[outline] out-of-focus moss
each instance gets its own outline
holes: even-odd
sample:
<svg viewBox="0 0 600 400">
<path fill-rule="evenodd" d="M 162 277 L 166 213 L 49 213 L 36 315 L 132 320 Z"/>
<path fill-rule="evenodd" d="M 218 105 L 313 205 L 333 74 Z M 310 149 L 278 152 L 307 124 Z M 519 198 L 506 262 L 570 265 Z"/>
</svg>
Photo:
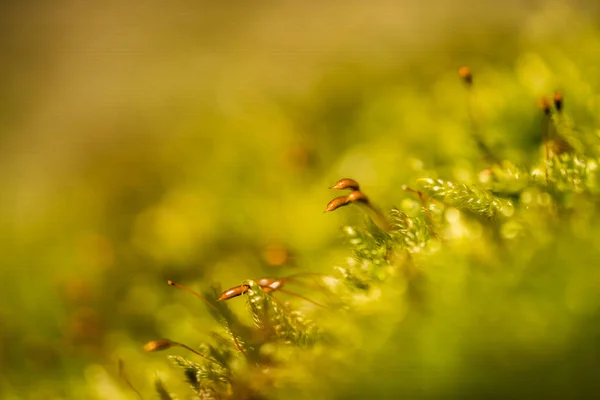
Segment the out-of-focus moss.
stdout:
<svg viewBox="0 0 600 400">
<path fill-rule="evenodd" d="M 3 31 L 2 116 L 0 231 L 2 235 L 0 314 L 0 393 L 6 398 L 127 398 L 134 393 L 117 377 L 117 358 L 125 359 L 132 384 L 149 398 L 155 370 L 172 393 L 184 393 L 189 389 L 177 370 L 169 370 L 162 359 L 141 352 L 143 342 L 166 336 L 192 344 L 206 341 L 216 325 L 208 310 L 165 285 L 168 278 L 205 289 L 217 281 L 227 288 L 251 279 L 309 271 L 331 274 L 353 252 L 337 237 L 340 225 L 360 226 L 363 217 L 351 212 L 322 216 L 328 187 L 340 177 L 355 177 L 384 210 L 396 207 L 412 217 L 422 206 L 400 188 L 423 177 L 481 185 L 496 195 L 516 194 L 524 186 L 514 170 L 503 165 L 506 180 L 478 182 L 485 165 L 472 138 L 464 90 L 455 70 L 466 62 L 474 69 L 474 113 L 483 141 L 501 157 L 528 171 L 539 165 L 538 183 L 544 183 L 538 98 L 560 89 L 565 95 L 563 130 L 568 130 L 585 152 L 598 153 L 598 73 L 596 63 L 600 35 L 593 23 L 594 1 L 583 12 L 565 4 L 533 11 L 509 4 L 463 7 L 440 0 L 438 5 L 416 10 L 409 5 L 365 6 L 357 3 L 324 6 L 320 13 L 306 6 L 282 5 L 270 10 L 182 3 L 166 9 L 156 2 L 137 10 L 113 1 L 98 9 L 65 2 L 55 7 L 3 6 Z M 323 344 L 255 380 L 295 382 L 298 386 L 270 387 L 285 398 L 514 397 L 514 393 L 545 393 L 576 397 L 599 389 L 592 375 L 597 371 L 598 295 L 596 202 L 584 192 L 552 197 L 533 186 L 509 200 L 532 211 L 524 219 L 500 226 L 496 233 L 507 239 L 513 257 L 497 257 L 479 224 L 453 212 L 443 214 L 457 240 L 445 256 L 426 258 L 414 251 L 420 267 L 400 273 L 381 267 L 375 275 L 348 276 L 363 285 L 378 277 L 381 287 L 352 296 L 352 311 L 333 311 L 313 322 L 328 332 L 336 332 L 337 347 Z M 579 175 L 592 188 L 586 172 L 596 166 L 559 158 L 551 165 L 551 178 L 562 184 Z M 265 263 L 264 250 L 277 242 L 294 253 L 294 263 Z M 428 226 L 416 226 L 409 246 L 419 248 Z M 230 303 L 234 312 L 248 316 L 244 300 Z M 276 348 L 272 357 L 284 359 L 291 353 Z M 384 259 L 384 247 L 371 258 Z"/>
</svg>

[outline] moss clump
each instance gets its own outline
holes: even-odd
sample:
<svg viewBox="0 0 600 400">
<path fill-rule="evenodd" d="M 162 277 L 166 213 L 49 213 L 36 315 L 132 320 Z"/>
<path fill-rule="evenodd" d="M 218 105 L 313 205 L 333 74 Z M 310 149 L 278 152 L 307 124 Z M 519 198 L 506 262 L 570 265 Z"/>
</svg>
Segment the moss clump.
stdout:
<svg viewBox="0 0 600 400">
<path fill-rule="evenodd" d="M 543 122 L 535 153 L 521 166 L 509 160 L 495 161 L 488 154 L 492 146 L 477 144 L 481 152 L 468 161 L 475 172 L 457 182 L 430 174 L 415 175 L 416 189 L 405 186 L 393 193 L 403 204 L 384 213 L 359 190 L 357 181 L 348 197 L 340 196 L 343 213 L 365 214 L 364 222 L 342 228 L 351 257 L 345 265 L 331 268 L 331 275 L 314 277 L 313 295 L 326 288 L 325 308 L 318 308 L 304 296 L 285 303 L 278 299 L 286 279 L 247 281 L 238 289 L 247 298 L 247 309 L 254 326 L 244 326 L 223 302 L 210 304 L 211 313 L 226 331 L 219 343 L 202 345 L 202 352 L 217 362 L 201 359 L 194 362 L 179 356 L 170 359 L 182 369 L 196 396 L 203 398 L 482 398 L 494 392 L 500 398 L 523 398 L 556 395 L 571 397 L 600 389 L 590 371 L 600 368 L 595 347 L 600 311 L 600 271 L 594 260 L 600 259 L 599 232 L 598 154 L 594 146 L 578 151 L 579 145 L 555 147 L 559 137 L 578 137 L 573 122 L 567 125 L 562 94 L 558 105 L 545 107 L 539 116 Z M 467 90 L 474 89 L 470 78 Z M 477 132 L 477 141 L 486 139 Z"/>
</svg>

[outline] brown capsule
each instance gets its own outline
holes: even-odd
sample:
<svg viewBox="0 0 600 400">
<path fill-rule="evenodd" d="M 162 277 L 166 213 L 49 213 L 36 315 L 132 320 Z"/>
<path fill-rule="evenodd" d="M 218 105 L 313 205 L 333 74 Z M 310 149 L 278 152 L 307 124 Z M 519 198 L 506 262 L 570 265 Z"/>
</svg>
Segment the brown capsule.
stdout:
<svg viewBox="0 0 600 400">
<path fill-rule="evenodd" d="M 357 190 L 352 192 L 347 196 L 347 200 L 350 204 L 350 202 L 358 202 L 369 203 L 367 196 L 363 193 Z"/>
<path fill-rule="evenodd" d="M 341 196 L 335 198 L 331 201 L 328 204 L 325 211 L 323 212 L 328 212 L 336 210 L 338 208 L 345 206 L 349 203 L 348 196 Z"/>
<path fill-rule="evenodd" d="M 144 346 L 144 350 L 148 352 L 151 352 L 165 350 L 177 345 L 176 343 L 169 340 L 156 340 L 146 343 Z"/>
<path fill-rule="evenodd" d="M 265 278 L 258 280 L 257 283 L 261 288 L 264 292 L 268 293 L 279 289 L 283 286 L 286 280 L 286 278 L 278 279 L 268 278 Z"/>
<path fill-rule="evenodd" d="M 282 287 L 286 279 L 263 278 L 255 281 L 262 290 L 267 293 L 278 289 Z M 242 285 L 229 289 L 221 294 L 218 301 L 227 300 L 247 293 L 249 289 L 249 285 Z"/>
<path fill-rule="evenodd" d="M 217 301 L 221 301 L 230 299 L 241 295 L 246 293 L 249 289 L 250 288 L 246 285 L 241 285 L 229 289 L 223 292 L 217 300 Z"/>
<path fill-rule="evenodd" d="M 284 283 L 285 279 L 264 278 L 256 281 L 263 291 L 267 293 L 278 289 L 282 287 Z M 223 292 L 217 300 L 218 301 L 228 300 L 232 298 L 237 297 L 244 294 L 248 292 L 249 286 L 245 284 L 228 289 Z"/>
<path fill-rule="evenodd" d="M 554 105 L 557 111 L 557 112 L 561 112 L 563 107 L 563 97 L 562 93 L 558 92 L 555 92 L 554 95 Z"/>
<path fill-rule="evenodd" d="M 278 291 L 297 297 L 323 308 L 326 307 L 300 294 L 287 290 L 282 289 L 285 283 L 302 274 L 297 274 L 286 277 L 280 278 L 263 278 L 255 281 L 264 293 L 268 293 Z M 250 288 L 246 285 L 241 285 L 224 292 L 218 300 L 227 300 L 231 298 L 236 297 L 247 292 Z M 243 286 L 245 290 L 241 289 Z"/>
<path fill-rule="evenodd" d="M 471 85 L 473 81 L 472 73 L 470 68 L 466 66 L 463 66 L 458 69 L 459 78 L 460 77 L 467 85 Z"/>
<path fill-rule="evenodd" d="M 547 98 L 546 97 L 542 97 L 539 102 L 539 107 L 541 108 L 545 115 L 550 115 L 550 104 Z"/>
<path fill-rule="evenodd" d="M 348 189 L 358 191 L 359 189 L 359 184 L 354 180 L 349 178 L 345 178 L 340 180 L 335 184 L 336 185 L 330 187 L 330 189 L 334 189 L 341 190 Z"/>
</svg>

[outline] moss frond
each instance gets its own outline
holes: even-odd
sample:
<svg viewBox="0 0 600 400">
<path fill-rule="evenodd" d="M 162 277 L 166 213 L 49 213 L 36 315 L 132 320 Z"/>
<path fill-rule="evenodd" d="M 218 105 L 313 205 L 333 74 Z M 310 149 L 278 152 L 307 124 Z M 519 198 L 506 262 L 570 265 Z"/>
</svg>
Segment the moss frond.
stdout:
<svg viewBox="0 0 600 400">
<path fill-rule="evenodd" d="M 489 219 L 508 216 L 512 215 L 514 208 L 512 202 L 495 196 L 491 192 L 476 185 L 457 184 L 439 179 L 424 178 L 419 180 L 419 184 L 424 191 L 434 198 L 448 205 L 477 217 Z"/>
<path fill-rule="evenodd" d="M 248 289 L 247 295 L 248 301 L 248 306 L 256 326 L 265 332 L 267 336 L 271 336 L 284 343 L 289 343 L 304 346 L 310 345 L 315 343 L 319 335 L 319 331 L 315 324 L 311 321 L 302 316 L 299 312 L 291 312 L 285 309 L 280 301 L 275 301 L 271 294 L 266 292 L 254 281 L 247 281 Z"/>
</svg>

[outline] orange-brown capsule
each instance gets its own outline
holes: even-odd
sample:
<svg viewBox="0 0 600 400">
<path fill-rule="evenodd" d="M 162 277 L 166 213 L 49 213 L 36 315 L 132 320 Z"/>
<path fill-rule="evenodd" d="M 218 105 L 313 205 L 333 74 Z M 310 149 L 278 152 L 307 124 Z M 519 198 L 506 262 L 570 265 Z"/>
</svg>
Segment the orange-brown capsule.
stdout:
<svg viewBox="0 0 600 400">
<path fill-rule="evenodd" d="M 169 340 L 156 340 L 146 343 L 144 346 L 144 350 L 148 352 L 151 352 L 164 350 L 168 349 L 173 346 L 177 345 L 177 344 Z"/>
<path fill-rule="evenodd" d="M 363 193 L 359 191 L 352 191 L 347 197 L 347 201 L 350 202 L 357 202 L 369 203 L 367 196 Z"/>
<path fill-rule="evenodd" d="M 557 112 L 561 112 L 563 107 L 563 97 L 562 93 L 558 92 L 555 92 L 554 95 L 554 104 L 557 111 Z"/>
<path fill-rule="evenodd" d="M 339 180 L 336 184 L 330 187 L 330 189 L 344 190 L 345 189 L 355 190 L 359 190 L 359 184 L 354 180 L 349 178 L 346 178 Z"/>
<path fill-rule="evenodd" d="M 257 281 L 256 280 L 257 283 L 265 293 L 267 293 L 280 289 L 284 284 L 285 279 L 264 278 Z"/>
<path fill-rule="evenodd" d="M 283 286 L 285 279 L 264 278 L 256 281 L 256 282 L 260 287 L 266 293 L 277 290 Z M 228 300 L 232 298 L 237 297 L 244 294 L 248 292 L 249 286 L 244 284 L 239 286 L 234 287 L 223 292 L 217 300 L 218 301 Z"/>
<path fill-rule="evenodd" d="M 230 299 L 241 295 L 246 293 L 249 289 L 250 288 L 246 285 L 241 285 L 229 289 L 223 292 L 217 300 L 217 301 L 221 301 Z"/>
<path fill-rule="evenodd" d="M 546 97 L 542 97 L 539 102 L 539 107 L 541 108 L 545 115 L 550 115 L 550 104 L 547 98 Z"/>
<path fill-rule="evenodd" d="M 336 210 L 336 209 L 346 205 L 349 204 L 348 196 L 341 196 L 336 198 L 329 202 L 324 212 L 328 212 Z"/>
<path fill-rule="evenodd" d="M 470 68 L 466 66 L 463 66 L 458 69 L 459 78 L 460 77 L 467 85 L 471 85 L 473 81 L 472 73 Z"/>
<path fill-rule="evenodd" d="M 289 295 L 297 297 L 323 308 L 324 306 L 300 294 L 290 291 L 282 289 L 285 283 L 291 279 L 294 275 L 281 278 L 263 278 L 255 281 L 256 283 L 264 293 L 270 293 L 278 290 Z M 238 287 L 230 289 L 222 294 L 219 300 L 226 300 L 240 295 L 246 293 L 249 289 L 248 285 L 243 285 Z M 244 286 L 244 290 L 240 289 Z"/>
</svg>

